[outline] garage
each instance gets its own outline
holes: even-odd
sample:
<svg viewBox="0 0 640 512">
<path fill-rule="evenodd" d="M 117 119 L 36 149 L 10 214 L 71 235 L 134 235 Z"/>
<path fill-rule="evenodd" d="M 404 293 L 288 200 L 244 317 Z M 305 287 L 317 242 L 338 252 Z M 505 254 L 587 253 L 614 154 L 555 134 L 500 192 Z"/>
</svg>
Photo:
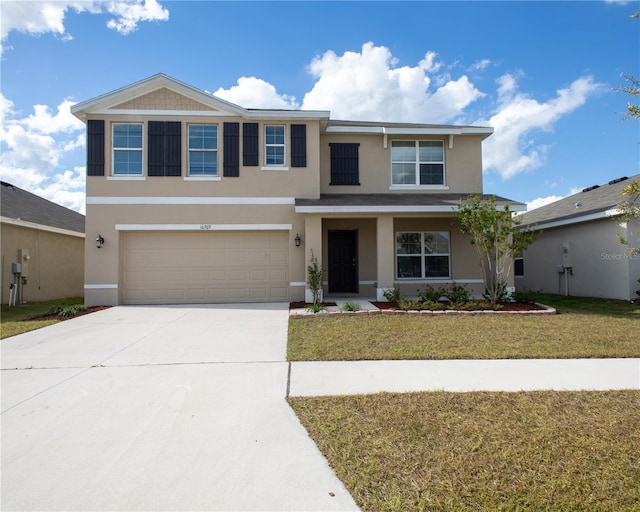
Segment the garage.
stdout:
<svg viewBox="0 0 640 512">
<path fill-rule="evenodd" d="M 288 233 L 284 231 L 192 231 L 186 232 L 122 232 L 122 300 L 124 304 L 159 304 L 288 301 L 289 293 L 288 262 Z"/>
</svg>

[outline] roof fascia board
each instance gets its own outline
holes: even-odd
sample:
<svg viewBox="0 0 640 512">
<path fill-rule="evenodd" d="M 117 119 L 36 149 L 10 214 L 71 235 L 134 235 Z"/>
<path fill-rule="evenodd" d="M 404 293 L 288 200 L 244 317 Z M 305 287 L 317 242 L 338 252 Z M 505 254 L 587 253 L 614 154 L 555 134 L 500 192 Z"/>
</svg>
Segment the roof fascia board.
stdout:
<svg viewBox="0 0 640 512">
<path fill-rule="evenodd" d="M 2 216 L 0 219 L 1 223 L 43 231 L 45 231 L 74 237 L 85 238 L 85 233 L 45 225 L 27 221 L 24 221 L 20 219 L 14 219 Z"/>
<path fill-rule="evenodd" d="M 332 125 L 327 127 L 326 133 L 349 134 L 413 135 L 468 135 L 475 134 L 488 136 L 494 132 L 493 128 L 485 127 L 409 127 L 362 126 L 340 125 Z"/>
<path fill-rule="evenodd" d="M 522 228 L 528 228 L 535 227 L 536 230 L 540 230 L 576 224 L 618 216 L 622 212 L 617 208 L 607 210 L 584 215 L 577 217 L 572 217 L 568 219 L 562 219 L 554 221 L 547 221 L 539 223 L 531 223 L 519 226 Z"/>
<path fill-rule="evenodd" d="M 389 206 L 363 206 L 357 205 L 335 206 L 328 205 L 326 206 L 295 206 L 295 213 L 309 214 L 328 213 L 449 213 L 458 211 L 459 205 L 425 205 Z M 514 204 L 510 211 L 525 211 L 526 205 L 519 206 Z M 496 209 L 501 208 L 497 204 Z"/>
</svg>

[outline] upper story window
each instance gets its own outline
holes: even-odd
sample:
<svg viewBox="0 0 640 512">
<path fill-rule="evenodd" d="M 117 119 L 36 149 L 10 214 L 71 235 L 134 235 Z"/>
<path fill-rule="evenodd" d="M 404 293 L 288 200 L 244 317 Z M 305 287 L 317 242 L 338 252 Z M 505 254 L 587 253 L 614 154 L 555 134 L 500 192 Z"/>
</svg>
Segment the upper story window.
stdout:
<svg viewBox="0 0 640 512">
<path fill-rule="evenodd" d="M 265 166 L 277 166 L 281 167 L 285 165 L 285 127 L 281 125 L 267 125 L 265 128 Z"/>
<path fill-rule="evenodd" d="M 113 153 L 113 175 L 142 175 L 142 144 L 143 146 L 142 124 L 118 123 L 113 125 L 113 135 L 112 139 Z"/>
<path fill-rule="evenodd" d="M 391 145 L 392 185 L 413 185 L 417 186 L 444 185 L 444 141 L 392 141 Z"/>
<path fill-rule="evenodd" d="M 448 278 L 450 274 L 450 253 L 449 232 L 401 232 L 396 234 L 396 252 L 397 278 Z"/>
<path fill-rule="evenodd" d="M 188 167 L 190 176 L 218 176 L 218 129 L 217 125 L 188 125 L 188 146 L 189 160 Z"/>
</svg>

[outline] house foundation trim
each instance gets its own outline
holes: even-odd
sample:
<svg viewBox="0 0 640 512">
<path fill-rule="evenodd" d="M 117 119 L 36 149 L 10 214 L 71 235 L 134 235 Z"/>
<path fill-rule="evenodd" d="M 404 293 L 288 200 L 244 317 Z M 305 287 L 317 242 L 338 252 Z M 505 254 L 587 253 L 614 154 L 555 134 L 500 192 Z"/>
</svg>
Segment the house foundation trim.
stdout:
<svg viewBox="0 0 640 512">
<path fill-rule="evenodd" d="M 108 289 L 118 289 L 118 285 L 116 284 L 85 284 L 83 288 L 87 290 Z"/>
</svg>

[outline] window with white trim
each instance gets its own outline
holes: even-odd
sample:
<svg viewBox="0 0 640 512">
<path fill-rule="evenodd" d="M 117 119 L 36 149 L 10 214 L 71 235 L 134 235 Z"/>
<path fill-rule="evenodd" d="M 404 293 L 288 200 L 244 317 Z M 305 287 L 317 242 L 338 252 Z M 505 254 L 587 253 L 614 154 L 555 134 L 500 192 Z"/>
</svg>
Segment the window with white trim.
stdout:
<svg viewBox="0 0 640 512">
<path fill-rule="evenodd" d="M 190 124 L 188 127 L 188 148 L 189 160 L 188 167 L 190 176 L 218 176 L 218 125 L 202 125 Z"/>
<path fill-rule="evenodd" d="M 396 268 L 397 278 L 404 279 L 450 278 L 450 232 L 444 232 L 402 232 L 396 233 Z"/>
<path fill-rule="evenodd" d="M 444 141 L 416 141 L 394 140 L 391 144 L 391 185 L 413 185 L 417 186 L 444 185 Z"/>
<path fill-rule="evenodd" d="M 285 127 L 282 125 L 265 125 L 265 166 L 269 166 L 280 167 L 285 166 Z"/>
<path fill-rule="evenodd" d="M 142 149 L 143 145 L 142 124 L 124 123 L 115 123 L 112 125 L 113 171 L 113 175 L 142 175 Z"/>
</svg>

